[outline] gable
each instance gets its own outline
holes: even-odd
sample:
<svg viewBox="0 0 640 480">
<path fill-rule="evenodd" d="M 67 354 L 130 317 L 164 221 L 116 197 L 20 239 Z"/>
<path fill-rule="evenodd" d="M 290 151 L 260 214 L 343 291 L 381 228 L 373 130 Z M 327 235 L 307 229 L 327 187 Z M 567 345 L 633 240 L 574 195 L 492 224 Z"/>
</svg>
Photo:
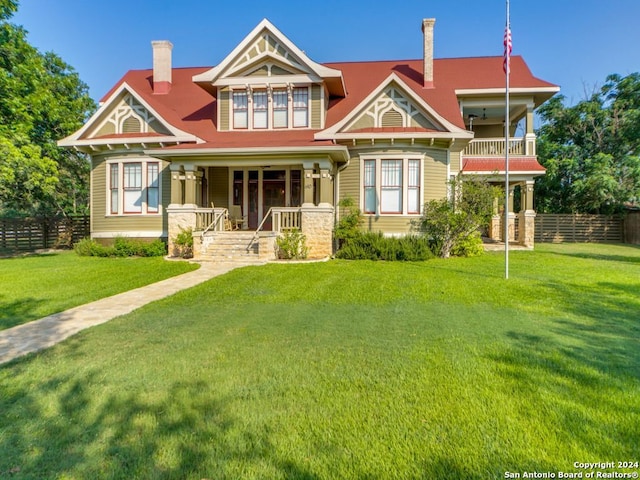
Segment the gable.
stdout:
<svg viewBox="0 0 640 480">
<path fill-rule="evenodd" d="M 263 63 L 262 67 L 269 69 L 270 65 L 263 60 L 267 59 L 272 59 L 285 68 L 283 70 L 289 74 L 294 73 L 294 74 L 303 73 L 307 74 L 311 73 L 310 69 L 304 65 L 302 61 L 289 49 L 272 34 L 268 30 L 264 29 L 256 39 L 241 51 L 234 61 L 232 61 L 227 71 L 223 73 L 223 77 L 242 76 L 242 72 L 259 62 Z"/>
<path fill-rule="evenodd" d="M 369 103 L 355 119 L 348 123 L 341 131 L 346 132 L 351 132 L 364 129 L 393 127 L 400 128 L 421 128 L 429 130 L 443 130 L 432 119 L 395 85 L 390 85 Z"/>
<path fill-rule="evenodd" d="M 125 92 L 120 99 L 113 103 L 111 107 L 103 112 L 102 119 L 94 128 L 88 130 L 81 138 L 98 138 L 106 135 L 133 134 L 137 133 L 146 134 L 152 133 L 164 135 L 171 135 L 171 133 L 148 109 L 141 104 L 130 94 Z"/>
<path fill-rule="evenodd" d="M 300 75 L 306 73 L 300 70 L 297 70 L 290 65 L 283 65 L 274 60 L 270 59 L 257 64 L 253 64 L 239 72 L 238 71 L 238 76 L 254 77 L 266 77 L 292 75 Z"/>
</svg>

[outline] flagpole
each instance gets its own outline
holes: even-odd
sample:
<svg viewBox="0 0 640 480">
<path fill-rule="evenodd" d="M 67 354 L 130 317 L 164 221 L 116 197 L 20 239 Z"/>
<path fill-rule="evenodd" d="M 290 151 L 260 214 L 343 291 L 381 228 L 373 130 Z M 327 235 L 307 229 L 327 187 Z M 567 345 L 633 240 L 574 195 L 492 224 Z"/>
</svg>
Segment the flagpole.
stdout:
<svg viewBox="0 0 640 480">
<path fill-rule="evenodd" d="M 510 67 L 510 59 L 512 44 L 511 40 L 509 0 L 506 0 L 506 22 L 504 38 L 504 55 L 506 84 L 505 121 L 505 193 L 504 216 L 504 230 L 505 252 L 505 279 L 509 279 L 509 144 L 510 122 L 510 103 L 509 99 Z"/>
</svg>

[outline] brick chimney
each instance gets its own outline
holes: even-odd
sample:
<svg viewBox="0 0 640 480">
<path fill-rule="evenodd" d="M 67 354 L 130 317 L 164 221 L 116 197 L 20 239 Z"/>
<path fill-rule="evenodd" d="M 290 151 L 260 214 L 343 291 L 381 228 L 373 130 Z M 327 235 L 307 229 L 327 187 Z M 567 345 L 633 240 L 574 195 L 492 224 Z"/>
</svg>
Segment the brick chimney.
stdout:
<svg viewBox="0 0 640 480">
<path fill-rule="evenodd" d="M 172 74 L 172 51 L 173 45 L 170 41 L 163 40 L 159 41 L 152 41 L 153 55 L 153 94 L 168 94 L 171 88 Z"/>
<path fill-rule="evenodd" d="M 428 18 L 423 20 L 422 24 L 423 40 L 423 86 L 426 88 L 434 88 L 433 61 L 433 31 L 436 18 Z"/>
</svg>

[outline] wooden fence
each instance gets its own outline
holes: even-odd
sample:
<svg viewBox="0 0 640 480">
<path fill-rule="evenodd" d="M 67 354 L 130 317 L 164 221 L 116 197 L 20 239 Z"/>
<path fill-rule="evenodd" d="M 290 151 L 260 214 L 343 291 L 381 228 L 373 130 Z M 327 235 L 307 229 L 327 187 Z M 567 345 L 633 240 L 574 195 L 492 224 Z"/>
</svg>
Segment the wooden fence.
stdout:
<svg viewBox="0 0 640 480">
<path fill-rule="evenodd" d="M 535 221 L 535 242 L 542 242 L 624 242 L 624 221 L 622 217 L 618 216 L 571 214 L 537 214 Z"/>
<path fill-rule="evenodd" d="M 90 224 L 88 215 L 81 215 L 66 218 L 34 219 L 24 219 L 0 218 L 0 250 L 9 251 L 25 251 L 41 249 L 70 247 L 76 242 L 90 235 Z"/>
</svg>

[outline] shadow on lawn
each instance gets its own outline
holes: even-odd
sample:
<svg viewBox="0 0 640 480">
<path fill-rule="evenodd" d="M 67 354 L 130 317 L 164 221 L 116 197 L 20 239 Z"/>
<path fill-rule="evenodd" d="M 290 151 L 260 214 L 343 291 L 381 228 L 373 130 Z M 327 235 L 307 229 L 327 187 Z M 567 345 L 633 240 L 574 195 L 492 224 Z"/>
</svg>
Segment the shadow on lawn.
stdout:
<svg viewBox="0 0 640 480">
<path fill-rule="evenodd" d="M 620 244 L 616 243 L 611 245 L 618 247 L 624 246 L 625 249 L 634 250 L 635 255 L 622 255 L 607 253 L 601 253 L 581 252 L 573 250 L 569 251 L 555 251 L 551 253 L 555 255 L 586 259 L 610 261 L 634 264 L 640 264 L 640 245 Z"/>
<path fill-rule="evenodd" d="M 34 298 L 23 298 L 19 300 L 11 301 L 4 300 L 4 296 L 0 295 L 0 330 L 2 330 L 26 323 L 28 321 L 34 320 L 41 317 L 34 313 L 39 306 L 43 303 L 43 300 L 39 300 Z"/>
<path fill-rule="evenodd" d="M 225 398 L 216 398 L 215 387 L 201 382 L 178 382 L 168 389 L 162 399 L 150 400 L 144 393 L 122 391 L 104 398 L 100 395 L 101 374 L 94 372 L 82 379 L 57 377 L 33 389 L 15 389 L 0 398 L 0 430 L 3 434 L 0 438 L 0 478 L 56 478 L 67 475 L 71 478 L 136 478 L 181 479 L 186 478 L 209 479 L 240 478 L 254 471 L 279 478 L 312 480 L 316 477 L 291 461 L 275 458 L 267 433 L 257 433 L 256 429 L 243 429 L 242 419 L 233 414 Z"/>
<path fill-rule="evenodd" d="M 532 335 L 518 331 L 507 332 L 513 347 L 490 356 L 500 375 L 507 379 L 507 385 L 520 395 L 534 399 L 538 412 L 549 412 L 539 417 L 541 422 L 550 422 L 549 427 L 558 435 L 566 438 L 567 444 L 573 444 L 599 458 L 609 455 L 613 449 L 630 455 L 637 454 L 637 447 L 640 443 L 640 430 L 636 427 L 640 421 L 639 398 L 640 382 L 640 298 L 637 285 L 600 282 L 592 286 L 564 283 L 554 283 L 547 286 L 559 293 L 557 309 L 569 314 L 551 321 L 550 335 Z"/>
</svg>

